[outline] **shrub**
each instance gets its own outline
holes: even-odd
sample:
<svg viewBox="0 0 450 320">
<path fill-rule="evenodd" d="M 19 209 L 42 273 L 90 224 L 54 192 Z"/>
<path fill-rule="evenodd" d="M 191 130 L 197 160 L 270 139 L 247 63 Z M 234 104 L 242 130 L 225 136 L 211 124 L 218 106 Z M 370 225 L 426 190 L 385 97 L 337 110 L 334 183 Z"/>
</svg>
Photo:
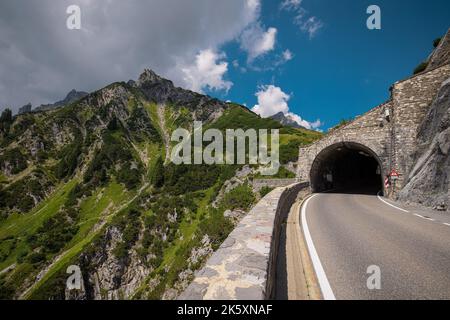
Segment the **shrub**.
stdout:
<svg viewBox="0 0 450 320">
<path fill-rule="evenodd" d="M 262 187 L 260 191 L 259 191 L 261 198 L 265 197 L 268 194 L 275 189 L 267 186 L 263 186 L 265 187 Z"/>
<path fill-rule="evenodd" d="M 414 70 L 414 75 L 418 74 L 422 72 L 427 68 L 428 64 L 428 62 L 423 62 L 417 66 Z"/>
<path fill-rule="evenodd" d="M 46 258 L 45 254 L 40 252 L 34 252 L 30 254 L 27 259 L 29 263 L 33 264 L 37 264 L 45 260 Z"/>
<path fill-rule="evenodd" d="M 442 39 L 441 37 L 438 38 L 433 41 L 433 47 L 436 48 L 438 47 Z"/>
<path fill-rule="evenodd" d="M 20 173 L 22 171 L 27 168 L 27 161 L 25 157 L 18 148 L 14 148 L 14 149 L 7 150 L 1 157 L 0 155 L 0 166 L 3 166 L 6 162 L 10 164 L 12 167 L 11 173 L 14 174 Z"/>
<path fill-rule="evenodd" d="M 242 185 L 235 188 L 225 195 L 223 201 L 223 205 L 225 209 L 229 209 L 233 210 L 238 209 L 246 210 L 250 208 L 250 206 L 255 202 L 255 197 L 253 193 L 251 188 L 247 185 Z"/>
<path fill-rule="evenodd" d="M 154 187 L 155 186 L 157 188 L 161 188 L 164 184 L 164 167 L 162 158 L 159 156 L 156 161 L 155 165 L 152 172 L 151 173 L 150 181 Z"/>
</svg>

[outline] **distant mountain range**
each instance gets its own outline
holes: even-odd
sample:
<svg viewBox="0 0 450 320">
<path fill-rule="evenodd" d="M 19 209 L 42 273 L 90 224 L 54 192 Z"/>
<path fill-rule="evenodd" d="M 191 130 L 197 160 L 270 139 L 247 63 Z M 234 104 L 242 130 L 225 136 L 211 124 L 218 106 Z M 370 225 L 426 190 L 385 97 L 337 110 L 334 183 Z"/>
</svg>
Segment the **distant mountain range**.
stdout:
<svg viewBox="0 0 450 320">
<path fill-rule="evenodd" d="M 52 110 L 69 104 L 87 96 L 89 94 L 86 92 L 81 91 L 77 91 L 74 89 L 68 93 L 64 99 L 59 101 L 52 104 L 42 105 L 34 109 L 33 111 L 43 111 Z"/>
<path fill-rule="evenodd" d="M 280 112 L 270 117 L 272 119 L 279 122 L 280 123 L 284 126 L 301 129 L 305 129 L 305 128 L 298 124 L 291 116 L 287 115 L 286 115 L 282 112 Z"/>
</svg>

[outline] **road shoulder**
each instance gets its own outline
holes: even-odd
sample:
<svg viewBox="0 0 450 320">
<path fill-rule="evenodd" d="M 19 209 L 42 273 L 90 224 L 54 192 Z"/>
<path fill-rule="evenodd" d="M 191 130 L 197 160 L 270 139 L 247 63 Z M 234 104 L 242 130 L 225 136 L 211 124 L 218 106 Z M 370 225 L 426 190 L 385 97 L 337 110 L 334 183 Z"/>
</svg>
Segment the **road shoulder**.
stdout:
<svg viewBox="0 0 450 320">
<path fill-rule="evenodd" d="M 287 282 L 288 300 L 321 300 L 322 296 L 312 263 L 302 231 L 300 219 L 300 210 L 304 201 L 308 198 L 308 194 L 300 192 L 297 200 L 292 207 L 289 214 L 286 225 L 286 258 Z"/>
</svg>

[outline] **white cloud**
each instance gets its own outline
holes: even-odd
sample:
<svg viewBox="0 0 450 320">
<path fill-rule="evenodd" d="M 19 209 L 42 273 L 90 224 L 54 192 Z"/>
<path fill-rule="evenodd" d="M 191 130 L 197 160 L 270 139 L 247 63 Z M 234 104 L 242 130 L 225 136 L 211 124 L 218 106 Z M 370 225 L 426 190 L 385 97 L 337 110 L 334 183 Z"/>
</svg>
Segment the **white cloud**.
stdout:
<svg viewBox="0 0 450 320">
<path fill-rule="evenodd" d="M 294 24 L 298 26 L 302 32 L 308 33 L 310 39 L 314 38 L 319 30 L 324 26 L 322 21 L 318 18 L 314 16 L 309 15 L 308 11 L 302 7 L 302 0 L 284 0 L 280 6 L 280 10 L 289 11 L 287 12 L 292 12 L 296 15 L 293 20 Z"/>
<path fill-rule="evenodd" d="M 136 78 L 144 68 L 150 68 L 161 75 L 174 81 L 176 85 L 192 88 L 204 86 L 226 90 L 230 86 L 223 78 L 224 71 L 227 67 L 223 58 L 212 59 L 225 43 L 239 39 L 243 31 L 260 19 L 260 0 L 232 0 L 222 1 L 200 0 L 160 0 L 144 1 L 76 0 L 82 12 L 82 30 L 68 30 L 65 26 L 66 8 L 74 2 L 70 0 L 43 0 L 37 1 L 15 0 L 2 0 L 0 6 L 0 106 L 10 105 L 15 109 L 30 101 L 35 105 L 60 100 L 72 88 L 87 91 L 92 91 L 113 82 Z M 208 71 L 206 76 L 194 75 L 201 67 Z M 190 76 L 180 69 L 180 65 L 191 72 Z M 208 48 L 213 54 L 207 54 Z"/>
<path fill-rule="evenodd" d="M 251 62 L 258 57 L 263 55 L 273 50 L 275 46 L 277 31 L 277 29 L 272 27 L 265 30 L 264 29 L 259 22 L 252 25 L 243 32 L 240 39 L 241 49 L 247 53 L 248 57 L 248 61 Z"/>
<path fill-rule="evenodd" d="M 281 3 L 280 8 L 283 10 L 295 10 L 299 8 L 301 6 L 302 0 L 285 0 Z"/>
<path fill-rule="evenodd" d="M 283 92 L 280 88 L 273 85 L 267 85 L 261 87 L 255 94 L 258 100 L 258 104 L 253 107 L 252 111 L 258 114 L 263 117 L 269 117 L 277 113 L 281 112 L 286 113 L 289 111 L 288 101 L 291 96 Z"/>
<path fill-rule="evenodd" d="M 310 39 L 314 37 L 317 33 L 323 26 L 323 23 L 317 18 L 313 16 L 314 17 L 309 17 L 306 21 L 302 22 L 299 22 L 299 27 L 300 25 L 301 30 L 309 34 Z"/>
<path fill-rule="evenodd" d="M 292 52 L 288 49 L 287 48 L 284 52 L 283 50 L 282 56 L 284 61 L 286 62 L 292 60 L 294 56 L 293 56 Z"/>
<path fill-rule="evenodd" d="M 282 89 L 273 85 L 266 85 L 260 87 L 256 94 L 255 94 L 258 100 L 258 104 L 253 107 L 252 111 L 258 114 L 262 117 L 266 118 L 274 115 L 280 112 L 284 113 L 286 117 L 290 118 L 295 121 L 300 125 L 308 129 L 316 129 L 323 125 L 319 119 L 314 122 L 309 122 L 303 119 L 298 115 L 291 112 L 288 103 L 291 97 L 290 95 L 282 91 Z"/>
<path fill-rule="evenodd" d="M 228 63 L 222 60 L 225 58 L 225 54 L 216 52 L 211 49 L 207 49 L 199 52 L 196 57 L 194 63 L 188 66 L 179 66 L 183 73 L 183 80 L 188 88 L 194 91 L 203 92 L 204 87 L 213 90 L 225 90 L 227 91 L 232 87 L 233 83 L 224 79 L 224 75 L 228 70 Z"/>
</svg>

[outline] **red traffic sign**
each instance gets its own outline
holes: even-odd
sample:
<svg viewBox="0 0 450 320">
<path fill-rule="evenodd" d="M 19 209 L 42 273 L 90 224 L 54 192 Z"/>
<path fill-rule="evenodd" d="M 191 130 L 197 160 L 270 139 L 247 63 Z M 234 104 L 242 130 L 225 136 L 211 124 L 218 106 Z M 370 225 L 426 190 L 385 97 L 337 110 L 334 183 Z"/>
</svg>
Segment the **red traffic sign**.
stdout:
<svg viewBox="0 0 450 320">
<path fill-rule="evenodd" d="M 390 174 L 391 177 L 398 177 L 401 175 L 394 169 L 393 169 Z"/>
</svg>

